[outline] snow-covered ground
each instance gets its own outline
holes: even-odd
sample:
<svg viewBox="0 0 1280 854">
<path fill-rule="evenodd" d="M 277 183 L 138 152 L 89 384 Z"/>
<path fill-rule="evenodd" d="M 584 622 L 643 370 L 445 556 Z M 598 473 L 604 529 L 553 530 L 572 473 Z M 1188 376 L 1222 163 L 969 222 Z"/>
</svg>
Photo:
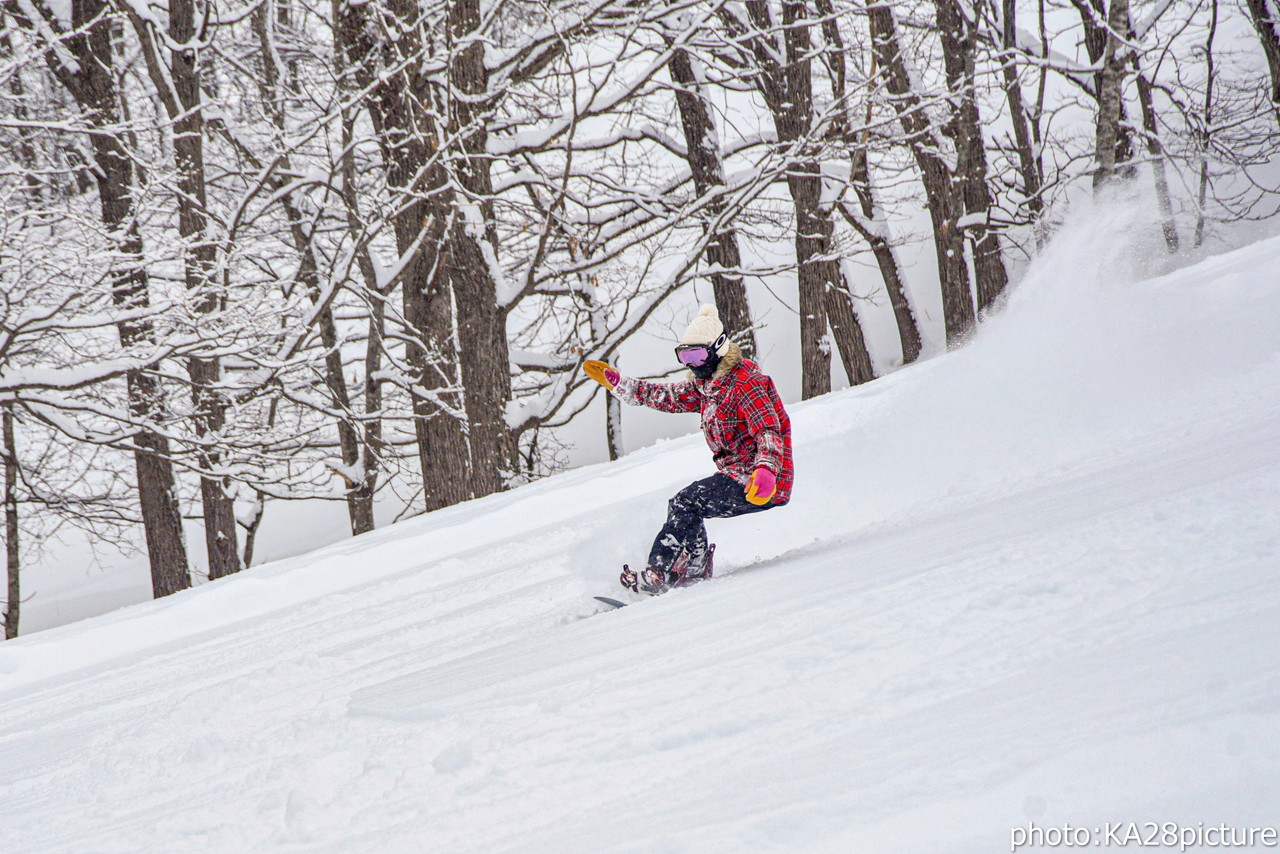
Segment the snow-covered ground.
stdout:
<svg viewBox="0 0 1280 854">
<path fill-rule="evenodd" d="M 218 581 L 186 593 L 0 645 L 0 850 L 16 852 L 868 852 L 1007 852 L 1016 828 L 1082 827 L 1177 821 L 1184 826 L 1280 826 L 1280 239 L 1271 239 L 1160 279 L 1137 282 L 1096 228 L 1063 236 L 971 346 L 871 384 L 794 407 L 798 487 L 789 507 L 712 526 L 721 578 L 619 611 L 601 611 L 590 595 L 613 592 L 620 563 L 641 561 L 670 493 L 711 468 L 702 440 L 694 435 Z"/>
</svg>

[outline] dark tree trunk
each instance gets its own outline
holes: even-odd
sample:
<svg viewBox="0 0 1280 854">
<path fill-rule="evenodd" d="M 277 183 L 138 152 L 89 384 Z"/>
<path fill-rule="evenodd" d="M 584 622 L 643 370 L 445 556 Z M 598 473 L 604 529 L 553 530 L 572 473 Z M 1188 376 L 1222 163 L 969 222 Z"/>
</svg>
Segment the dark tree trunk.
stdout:
<svg viewBox="0 0 1280 854">
<path fill-rule="evenodd" d="M 1115 56 L 1117 41 L 1109 36 L 1109 14 L 1104 0 L 1070 0 L 1077 10 L 1084 32 L 1083 41 L 1092 65 L 1104 69 L 1096 75 L 1093 88 L 1085 90 L 1098 103 L 1099 115 L 1103 112 L 1103 78 L 1109 76 L 1114 79 L 1114 89 L 1118 92 L 1123 76 L 1123 67 L 1106 70 L 1109 49 Z M 1109 145 L 1106 152 L 1115 173 L 1124 178 L 1133 177 L 1132 162 L 1134 154 L 1132 135 L 1123 98 L 1115 99 L 1109 91 L 1107 110 L 1117 110 L 1116 117 L 1108 131 Z M 1123 19 L 1127 28 L 1129 19 L 1126 0 Z M 1099 177 L 1095 171 L 1094 187 L 1099 187 Z M 1110 11 L 1119 12 L 1114 3 Z M 1112 88 L 1113 81 L 1109 78 L 1107 85 Z"/>
<path fill-rule="evenodd" d="M 321 334 L 321 342 L 325 349 L 325 383 L 335 407 L 340 414 L 336 419 L 340 450 L 345 470 L 342 474 L 347 487 L 346 501 L 352 533 L 357 535 L 374 529 L 372 498 L 367 477 L 361 472 L 353 480 L 352 475 L 362 469 L 360 438 L 357 425 L 352 423 L 353 417 L 352 405 L 344 373 L 336 326 L 332 308 L 327 305 L 320 311 L 317 321 Z M 318 280 L 309 250 L 304 257 L 304 268 L 310 267 L 306 274 L 314 280 L 308 287 L 314 303 L 320 300 Z"/>
<path fill-rule="evenodd" d="M 7 594 L 4 620 L 6 640 L 18 637 L 21 603 L 20 574 L 21 557 L 20 552 L 17 484 L 18 480 L 18 464 L 12 407 L 6 404 L 1 415 L 3 440 L 5 538 L 7 562 Z"/>
<path fill-rule="evenodd" d="M 225 307 L 215 279 L 216 247 L 208 232 L 200 58 L 195 45 L 200 35 L 196 30 L 196 0 L 173 0 L 169 5 L 169 36 L 175 46 L 171 51 L 169 74 L 178 103 L 170 105 L 170 118 L 173 122 L 173 144 L 178 170 L 178 231 L 188 243 L 184 256 L 185 280 L 187 290 L 195 296 L 194 310 L 201 315 L 214 316 Z M 226 490 L 227 480 L 213 473 L 222 465 L 222 454 L 214 447 L 226 424 L 226 404 L 216 389 L 223 377 L 219 358 L 193 357 L 188 359 L 188 373 L 192 382 L 194 431 L 202 446 L 197 454 L 201 470 L 201 493 L 210 580 L 237 572 L 241 567 L 233 500 Z M 165 79 L 152 80 L 158 88 L 166 86 Z M 200 16 L 203 21 L 210 10 L 206 8 Z"/>
<path fill-rule="evenodd" d="M 343 5 L 339 30 L 348 61 L 364 85 L 372 86 L 371 110 L 388 170 L 389 183 L 405 196 L 393 219 L 399 250 L 409 256 L 403 276 L 404 316 L 417 340 L 408 347 L 409 362 L 415 372 L 413 398 L 426 508 L 432 510 L 503 488 L 515 465 L 513 436 L 505 421 L 505 408 L 511 394 L 504 308 L 498 305 L 496 283 L 485 248 L 495 252 L 485 120 L 491 111 L 482 39 L 473 39 L 481 23 L 478 2 L 463 0 L 449 4 L 445 32 L 424 35 L 419 4 L 397 0 L 377 9 L 402 36 L 393 44 L 373 43 L 368 38 L 368 6 Z M 415 72 L 422 57 L 432 54 L 424 40 L 440 36 L 451 46 L 449 91 L 434 92 L 426 76 Z M 438 128 L 435 118 L 443 108 L 449 114 L 449 128 Z M 439 150 L 436 143 L 441 134 L 448 136 L 448 146 Z M 397 71 L 379 76 L 378 68 Z"/>
<path fill-rule="evenodd" d="M 723 161 L 713 116 L 700 79 L 694 68 L 694 60 L 686 50 L 680 49 L 673 52 L 669 68 L 676 90 L 676 100 L 681 119 L 687 150 L 687 158 L 698 197 L 703 198 L 725 187 Z M 715 270 L 711 275 L 715 300 L 722 322 L 745 356 L 754 359 L 756 355 L 756 341 L 751 319 L 745 284 L 740 273 L 741 262 L 736 229 L 729 223 L 721 222 L 726 204 L 721 196 L 715 196 L 701 209 L 705 229 L 715 229 L 707 248 L 707 259 Z"/>
<path fill-rule="evenodd" d="M 788 185 L 795 209 L 802 358 L 802 397 L 807 399 L 830 391 L 830 344 L 827 336 L 829 293 L 842 291 L 843 280 L 838 262 L 833 256 L 831 243 L 832 227 L 829 212 L 822 208 L 821 190 L 822 184 L 821 166 L 815 155 L 819 140 L 812 138 L 815 131 L 812 78 L 812 44 L 808 4 L 797 0 L 785 0 L 782 4 L 782 50 L 774 55 L 785 57 L 785 66 L 769 69 L 777 83 L 764 91 L 774 118 L 780 144 L 793 146 L 794 158 L 788 170 Z M 769 13 L 760 12 L 757 18 L 764 19 Z"/>
<path fill-rule="evenodd" d="M 290 193 L 281 200 L 289 219 L 290 235 L 299 259 L 298 280 L 319 310 L 316 319 L 325 351 L 325 384 L 338 415 L 335 419 L 344 471 L 342 475 L 347 485 L 346 501 L 352 533 L 356 535 L 373 530 L 373 486 L 368 473 L 364 471 L 354 483 L 349 474 L 362 468 L 359 423 L 354 415 L 340 351 L 331 297 L 323 293 L 310 232 L 305 227 L 301 210 Z M 270 31 L 276 25 L 264 4 L 254 14 L 254 25 L 258 36 L 263 78 L 262 88 L 267 111 L 277 132 L 285 132 L 285 115 L 281 106 L 286 98 L 283 78 L 288 71 L 277 64 L 278 55 Z M 289 174 L 293 172 L 288 154 L 281 154 L 282 173 Z M 288 7 L 279 10 L 287 24 Z M 244 553 L 252 555 L 247 542 Z"/>
<path fill-rule="evenodd" d="M 788 179 L 797 219 L 796 251 L 800 274 L 800 308 L 802 316 L 802 350 L 804 354 L 804 398 L 830 392 L 830 345 L 825 333 L 828 325 L 850 382 L 854 386 L 876 378 L 859 321 L 838 260 L 833 253 L 833 225 L 830 214 L 820 205 L 821 177 L 817 160 L 794 164 Z M 806 316 L 822 317 L 823 325 L 803 323 Z M 822 335 L 816 342 L 806 336 Z"/>
<path fill-rule="evenodd" d="M 364 479 L 354 492 L 353 501 L 359 501 L 361 508 L 366 507 L 368 530 L 375 528 L 373 500 L 378 488 L 378 474 L 383 462 L 384 444 L 381 412 L 383 404 L 383 394 L 381 374 L 385 335 L 385 307 L 382 294 L 376 292 L 370 306 L 369 329 L 365 360 L 365 372 L 362 475 Z"/>
<path fill-rule="evenodd" d="M 464 389 L 470 450 L 470 491 L 474 498 L 502 490 L 514 469 L 511 435 L 504 416 L 506 402 L 510 399 L 510 375 L 504 311 L 498 308 L 492 280 L 477 240 L 463 232 L 468 226 L 459 219 L 455 224 L 445 260 L 456 298 L 457 322 L 461 353 L 461 381 Z"/>
<path fill-rule="evenodd" d="M 836 261 L 836 275 L 841 276 L 841 283 L 826 292 L 826 306 L 830 327 L 847 376 L 851 385 L 866 383 L 876 378 L 874 369 L 861 327 L 859 318 L 854 307 L 853 298 L 844 279 Z"/>
<path fill-rule="evenodd" d="M 795 248 L 797 261 L 802 354 L 802 398 L 807 399 L 830 392 L 830 346 L 828 337 L 827 293 L 842 286 L 839 264 L 830 256 L 831 223 L 820 207 L 821 178 L 818 161 L 792 161 L 787 181 L 794 204 L 796 220 Z"/>
<path fill-rule="evenodd" d="M 1033 140 L 1030 124 L 1014 57 L 1016 48 L 1016 0 L 1002 0 L 1002 46 L 1004 50 L 1002 65 L 1003 86 L 1006 96 L 1018 159 L 1018 166 L 1026 208 L 1037 240 L 1037 245 L 1042 245 L 1042 225 L 1044 208 L 1043 191 L 1043 168 L 1038 149 Z"/>
<path fill-rule="evenodd" d="M 426 76 L 412 72 L 427 53 L 420 7 L 411 0 L 392 0 L 375 8 L 368 4 L 339 3 L 337 32 L 344 63 L 359 87 L 370 89 L 369 109 L 387 172 L 387 182 L 398 198 L 392 222 L 398 252 L 405 257 L 402 276 L 402 312 L 410 336 L 405 353 L 412 373 L 410 390 L 426 511 L 435 510 L 470 498 L 470 450 L 463 422 L 466 415 L 458 384 L 458 358 L 452 290 L 441 265 L 441 251 L 451 219 L 452 193 L 436 142 L 440 134 Z M 374 39 L 370 33 L 380 28 L 370 15 L 384 14 L 388 28 L 401 34 L 394 43 Z"/>
<path fill-rule="evenodd" d="M 957 226 L 963 202 L 954 185 L 951 171 L 939 154 L 939 140 L 935 137 L 918 94 L 914 91 L 899 44 L 895 19 L 889 5 L 868 6 L 868 13 L 875 56 L 906 137 L 906 142 L 921 173 L 930 215 L 943 299 L 944 321 L 948 346 L 960 343 L 973 325 L 975 316 L 962 232 Z"/>
<path fill-rule="evenodd" d="M 479 0 L 452 0 L 449 27 L 453 38 L 451 77 L 454 90 L 449 105 L 453 126 L 460 130 L 453 169 L 465 198 L 456 199 L 445 262 L 454 294 L 470 453 L 470 481 L 472 495 L 478 497 L 504 489 L 516 471 L 514 437 L 504 415 L 511 396 L 510 362 L 505 310 L 498 305 L 497 274 L 491 267 L 498 257 L 492 202 L 493 192 L 487 148 L 487 121 L 491 113 L 484 41 L 477 37 L 481 23 Z"/>
<path fill-rule="evenodd" d="M 189 588 L 191 584 L 181 517 L 167 436 L 151 431 L 141 431 L 135 437 L 134 460 L 154 595 L 158 598 Z M 131 372 L 128 378 L 131 414 L 138 419 L 154 417 L 160 411 L 161 393 L 159 383 L 149 375 Z"/>
<path fill-rule="evenodd" d="M 1134 63 L 1135 67 L 1139 102 L 1143 119 L 1143 127 L 1147 151 L 1150 157 L 1158 205 L 1160 209 L 1162 233 L 1169 253 L 1176 253 L 1180 245 L 1180 240 L 1173 214 L 1171 198 L 1167 175 L 1164 149 L 1160 141 L 1152 87 L 1144 74 L 1137 70 L 1137 62 L 1135 57 Z"/>
<path fill-rule="evenodd" d="M 252 565 L 256 544 L 256 540 L 265 511 L 265 496 L 259 492 L 256 497 L 256 501 L 253 507 L 253 515 L 248 521 L 242 523 L 245 530 L 242 563 L 246 568 Z"/>
<path fill-rule="evenodd" d="M 382 416 L 383 398 L 382 367 L 386 344 L 386 301 L 394 287 L 394 282 L 380 285 L 370 254 L 366 251 L 360 254 L 358 262 L 369 294 L 369 316 L 365 360 L 363 436 L 362 450 L 363 458 L 362 472 L 364 480 L 357 488 L 352 500 L 361 503 L 371 528 L 376 524 L 373 503 L 378 488 L 379 472 L 383 464 L 385 447 Z M 344 150 L 343 169 L 349 229 L 353 235 L 359 233 L 362 221 L 355 193 L 355 166 L 350 124 L 344 123 Z"/>
<path fill-rule="evenodd" d="M 32 207 L 39 206 L 42 194 L 42 182 L 40 176 L 40 166 L 36 148 L 32 141 L 35 131 L 31 128 L 18 127 L 16 131 L 18 138 L 16 149 L 17 161 L 23 165 L 25 173 L 24 178 L 28 203 Z M 20 122 L 27 122 L 31 118 L 27 103 L 27 95 L 21 74 L 16 69 L 9 73 L 8 87 L 13 99 L 10 107 L 14 118 Z M 0 31 L 0 58 L 10 63 L 14 55 L 11 33 L 7 30 Z"/>
<path fill-rule="evenodd" d="M 453 301 L 454 297 L 443 269 L 443 254 L 433 253 L 431 271 L 419 277 L 407 278 L 404 284 L 405 317 L 422 341 L 409 347 L 409 365 L 415 369 L 414 379 L 420 390 L 412 398 L 422 472 L 425 510 L 431 511 L 462 502 L 471 497 L 469 474 L 471 465 L 470 451 L 464 426 L 465 415 L 461 396 Z M 430 227 L 434 230 L 436 220 L 434 216 Z"/>
<path fill-rule="evenodd" d="M 1201 159 L 1198 184 L 1196 222 L 1194 232 L 1194 247 L 1199 248 L 1203 243 L 1206 227 L 1205 205 L 1207 198 L 1209 179 L 1209 164 L 1207 154 L 1211 141 L 1211 131 L 1216 117 L 1214 110 L 1214 96 L 1217 73 L 1214 46 L 1219 19 L 1219 0 L 1211 0 L 1211 19 L 1204 48 L 1206 67 L 1204 99 L 1202 111 L 1203 128 L 1197 135 L 1197 140 L 1204 155 Z"/>
<path fill-rule="evenodd" d="M 956 177 L 959 181 L 966 219 L 965 230 L 971 245 L 977 297 L 978 311 L 988 309 L 1006 289 L 1008 281 L 998 234 L 990 226 L 991 197 L 987 183 L 986 151 L 975 93 L 977 35 L 973 25 L 955 0 L 935 0 L 946 74 L 952 105 L 952 115 L 949 130 L 957 151 Z"/>
<path fill-rule="evenodd" d="M 1124 155 L 1128 133 L 1122 128 L 1125 119 L 1122 90 L 1126 61 L 1124 54 L 1125 47 L 1118 34 L 1129 33 L 1130 24 L 1128 0 L 1112 0 L 1107 17 L 1107 29 L 1101 58 L 1101 68 L 1097 75 L 1097 94 L 1098 108 L 1096 120 L 1095 148 L 1097 164 L 1092 180 L 1095 192 L 1117 177 L 1118 169 L 1125 164 Z M 1128 159 L 1132 158 L 1131 149 Z"/>
<path fill-rule="evenodd" d="M 143 243 L 137 230 L 133 199 L 134 161 L 115 129 L 121 118 L 120 94 L 117 89 L 111 29 L 114 21 L 102 0 L 76 0 L 71 7 L 73 34 L 62 37 L 62 44 L 76 57 L 78 69 L 65 68 L 52 48 L 45 53 L 50 70 L 88 115 L 93 128 L 105 131 L 91 136 L 102 221 L 108 232 L 117 236 L 117 253 L 124 261 L 112 280 L 112 301 L 118 308 L 137 310 L 149 307 L 148 278 L 141 261 Z M 135 468 L 154 596 L 159 597 L 188 588 L 191 580 L 168 438 L 161 433 L 144 427 L 133 436 Z M 126 373 L 129 412 L 137 424 L 162 424 L 166 419 L 165 393 L 157 377 L 141 369 Z M 144 318 L 123 320 L 116 324 L 122 346 L 129 348 L 155 340 L 153 324 Z M 27 26 L 35 26 L 11 6 L 5 7 Z M 44 25 L 57 30 L 57 22 L 47 18 Z"/>
<path fill-rule="evenodd" d="M 854 130 L 853 107 L 848 94 L 846 48 L 832 0 L 818 0 L 817 9 L 822 19 L 822 29 L 829 48 L 827 60 L 831 70 L 832 96 L 843 108 L 837 113 L 835 135 L 843 141 L 850 158 L 850 183 L 861 210 L 861 218 L 844 200 L 839 203 L 840 213 L 868 244 L 875 258 L 893 309 L 905 366 L 919 357 L 921 341 L 914 315 L 905 293 L 897 259 L 889 239 L 883 215 L 876 201 L 869 168 L 866 130 L 860 137 Z M 858 384 L 853 371 L 866 374 L 864 381 L 874 378 L 869 356 L 862 340 L 854 340 L 839 348 L 852 384 Z M 837 305 L 831 317 L 843 313 L 843 308 Z M 871 106 L 869 100 L 866 106 L 869 126 Z M 856 339 L 861 339 L 861 329 L 858 323 Z M 837 331 L 837 341 L 844 337 Z M 847 321 L 838 325 L 849 327 Z M 838 324 L 833 320 L 833 331 Z"/>
<path fill-rule="evenodd" d="M 1278 122 L 1280 122 L 1280 23 L 1271 10 L 1274 6 L 1266 0 L 1246 0 L 1246 4 L 1262 47 L 1267 64 L 1271 83 L 1269 96 L 1276 113 Z M 1275 0 L 1269 0 L 1273 5 Z"/>
<path fill-rule="evenodd" d="M 831 211 L 822 207 L 822 177 L 819 157 L 822 140 L 815 138 L 812 73 L 813 49 L 811 31 L 814 24 L 808 4 L 799 0 L 782 0 L 780 25 L 774 21 L 770 2 L 750 0 L 743 5 L 750 21 L 750 30 L 734 15 L 722 10 L 719 15 L 739 44 L 749 50 L 755 63 L 753 78 L 772 115 L 779 145 L 787 157 L 787 182 L 795 214 L 795 236 L 801 340 L 802 396 L 807 399 L 830 391 L 830 340 L 828 336 L 830 293 L 844 297 L 842 275 L 831 244 L 832 230 Z M 839 310 L 839 344 L 853 348 L 861 345 L 861 334 L 849 328 L 850 311 Z"/>
<path fill-rule="evenodd" d="M 876 200 L 871 182 L 865 145 L 851 150 L 851 179 L 865 222 L 849 214 L 847 220 L 869 244 L 876 260 L 893 309 L 902 351 L 904 365 L 914 362 L 920 355 L 922 343 L 914 313 L 908 300 L 896 255 L 887 236 L 881 229 L 884 219 Z"/>
</svg>

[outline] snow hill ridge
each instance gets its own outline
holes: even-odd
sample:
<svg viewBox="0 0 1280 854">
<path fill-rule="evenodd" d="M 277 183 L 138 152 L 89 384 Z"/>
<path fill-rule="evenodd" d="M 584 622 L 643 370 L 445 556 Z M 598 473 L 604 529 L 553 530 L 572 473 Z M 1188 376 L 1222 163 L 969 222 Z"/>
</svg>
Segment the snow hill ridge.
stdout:
<svg viewBox="0 0 1280 854">
<path fill-rule="evenodd" d="M 1164 277 L 1139 281 L 1099 245 L 1101 224 L 1060 238 L 970 346 L 867 385 L 792 407 L 798 486 L 788 508 L 711 525 L 721 578 L 619 611 L 602 613 L 590 595 L 614 592 L 619 565 L 641 559 L 674 490 L 711 469 L 701 437 L 691 436 L 394 526 L 182 594 L 0 645 L 0 836 L 5 854 L 59 852 L 956 852 L 1007 852 L 1014 827 L 1145 822 L 1280 825 L 1280 248 L 1272 238 Z"/>
</svg>

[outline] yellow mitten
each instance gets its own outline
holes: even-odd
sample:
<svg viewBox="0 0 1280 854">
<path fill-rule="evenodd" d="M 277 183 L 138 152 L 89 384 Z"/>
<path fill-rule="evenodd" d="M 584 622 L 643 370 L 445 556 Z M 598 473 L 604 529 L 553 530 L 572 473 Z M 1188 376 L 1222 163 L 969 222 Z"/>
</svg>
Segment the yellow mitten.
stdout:
<svg viewBox="0 0 1280 854">
<path fill-rule="evenodd" d="M 583 364 L 583 370 L 589 377 L 610 390 L 615 387 L 620 379 L 620 373 L 603 361 L 589 360 Z"/>
</svg>

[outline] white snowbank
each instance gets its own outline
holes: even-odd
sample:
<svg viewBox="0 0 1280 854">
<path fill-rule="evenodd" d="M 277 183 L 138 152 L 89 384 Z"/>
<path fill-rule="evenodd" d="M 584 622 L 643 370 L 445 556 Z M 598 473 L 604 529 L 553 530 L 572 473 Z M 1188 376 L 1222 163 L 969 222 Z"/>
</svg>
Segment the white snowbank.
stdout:
<svg viewBox="0 0 1280 854">
<path fill-rule="evenodd" d="M 1280 286 L 1280 238 L 1160 278 L 1136 282 L 1110 234 L 1123 230 L 1100 215 L 1091 228 L 1064 234 L 972 346 L 869 385 L 794 407 L 798 486 L 790 507 L 711 525 L 723 578 L 616 612 L 599 613 L 590 594 L 614 592 L 619 564 L 642 560 L 670 492 L 711 469 L 697 435 L 399 525 L 173 597 L 0 645 L 0 755 L 6 851 L 683 851 L 980 852 L 1008 850 L 1013 826 L 1155 821 L 1276 824 L 1280 786 Z"/>
</svg>

